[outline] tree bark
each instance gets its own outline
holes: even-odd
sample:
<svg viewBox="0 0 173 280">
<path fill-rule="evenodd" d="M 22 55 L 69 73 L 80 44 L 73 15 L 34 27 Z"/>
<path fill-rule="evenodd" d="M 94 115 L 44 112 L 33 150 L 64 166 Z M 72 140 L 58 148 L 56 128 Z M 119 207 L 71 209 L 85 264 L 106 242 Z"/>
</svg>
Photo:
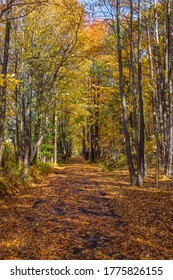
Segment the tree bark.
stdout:
<svg viewBox="0 0 173 280">
<path fill-rule="evenodd" d="M 54 110 L 53 115 L 53 144 L 54 148 L 53 152 L 54 156 L 54 163 L 57 164 L 57 108 L 56 110 L 57 102 L 55 98 Z M 55 97 L 56 99 L 56 96 Z"/>
<path fill-rule="evenodd" d="M 131 80 L 131 89 L 133 104 L 133 120 L 135 131 L 135 146 L 136 150 L 137 166 L 137 170 L 139 170 L 139 138 L 138 123 L 137 104 L 136 98 L 137 94 L 136 84 L 135 75 L 136 75 L 134 57 L 134 50 L 133 31 L 133 17 L 134 13 L 133 2 L 134 1 L 130 0 L 130 62 Z"/>
<path fill-rule="evenodd" d="M 168 160 L 166 174 L 168 178 L 170 178 L 172 174 L 173 153 L 173 102 L 173 98 L 172 79 L 172 51 L 171 32 L 171 13 L 170 15 L 171 7 L 171 2 L 172 1 L 168 0 L 166 2 L 166 23 L 167 33 L 166 31 L 167 39 L 167 70 L 166 68 L 168 75 L 168 93 L 169 113 L 169 135 L 168 140 L 169 138 L 168 147 Z"/>
<path fill-rule="evenodd" d="M 142 186 L 143 184 L 144 175 L 145 171 L 145 156 L 144 152 L 145 148 L 145 141 L 144 136 L 145 138 L 144 131 L 144 117 L 143 102 L 142 83 L 142 72 L 141 57 L 142 59 L 141 50 L 141 28 L 142 24 L 141 19 L 141 0 L 138 0 L 138 88 L 139 100 L 139 104 L 140 124 L 140 129 L 139 148 L 139 161 L 138 180 L 138 186 Z"/>
<path fill-rule="evenodd" d="M 167 121 L 165 99 L 164 88 L 165 90 L 165 83 L 164 79 L 162 63 L 160 49 L 159 30 L 158 16 L 157 9 L 157 0 L 154 0 L 154 10 L 155 30 L 155 36 L 156 48 L 157 66 L 156 64 L 157 72 L 157 85 L 158 97 L 160 108 L 160 131 L 163 137 L 162 144 L 162 146 L 161 144 L 163 150 L 162 153 L 163 154 L 162 159 L 165 170 L 166 170 L 167 164 L 167 157 L 168 153 L 167 144 L 167 133 L 168 135 L 167 126 Z"/>
<path fill-rule="evenodd" d="M 6 22 L 5 38 L 4 42 L 4 46 L 2 64 L 2 69 L 1 73 L 4 79 L 5 80 L 6 78 L 8 68 L 9 52 L 10 37 L 11 25 L 11 19 L 10 21 L 11 16 L 12 8 L 10 8 L 10 2 L 11 1 L 7 0 L 7 9 L 8 7 Z M 4 85 L 0 86 L 0 108 L 1 106 L 0 115 L 0 167 L 2 163 L 3 144 L 4 140 L 5 121 L 6 113 L 6 80 L 4 83 Z"/>
<path fill-rule="evenodd" d="M 159 187 L 159 130 L 158 119 L 157 100 L 155 87 L 154 80 L 154 69 L 152 52 L 150 40 L 150 34 L 147 19 L 146 20 L 146 26 L 147 40 L 148 50 L 150 69 L 150 82 L 152 94 L 152 102 L 153 116 L 154 132 L 156 144 L 156 186 Z"/>
<path fill-rule="evenodd" d="M 135 171 L 132 159 L 131 149 L 130 138 L 128 127 L 127 114 L 126 103 L 124 87 L 123 69 L 122 60 L 122 49 L 121 45 L 120 28 L 120 18 L 119 20 L 120 12 L 120 1 L 118 0 L 116 1 L 117 7 L 117 12 L 116 16 L 117 24 L 117 42 L 118 54 L 119 74 L 119 86 L 122 104 L 123 121 L 124 133 L 125 138 L 126 152 L 128 165 L 130 176 L 130 182 L 132 186 L 136 185 L 136 180 Z"/>
</svg>

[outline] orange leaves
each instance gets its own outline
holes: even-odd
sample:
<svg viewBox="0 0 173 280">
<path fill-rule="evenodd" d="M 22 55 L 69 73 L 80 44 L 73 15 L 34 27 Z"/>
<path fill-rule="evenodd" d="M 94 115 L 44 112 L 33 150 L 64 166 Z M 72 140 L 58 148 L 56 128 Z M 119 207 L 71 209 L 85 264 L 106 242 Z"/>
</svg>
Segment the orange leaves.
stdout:
<svg viewBox="0 0 173 280">
<path fill-rule="evenodd" d="M 105 35 L 105 31 L 106 27 L 104 22 L 97 20 L 95 20 L 92 24 L 88 26 L 87 34 L 90 41 L 93 45 L 93 46 L 97 46 L 103 43 L 103 42 Z"/>
<path fill-rule="evenodd" d="M 85 42 L 85 50 L 88 55 L 94 56 L 97 52 L 97 56 L 99 53 L 103 48 L 105 35 L 106 27 L 106 23 L 102 21 L 96 20 L 94 22 L 87 26 L 88 27 L 84 30 L 84 34 L 83 34 Z"/>
<path fill-rule="evenodd" d="M 171 249 L 171 222 L 172 216 L 171 211 L 171 192 L 150 187 L 154 179 L 146 180 L 144 188 L 140 188 L 128 187 L 128 172 L 125 170 L 118 170 L 111 172 L 103 172 L 96 164 L 90 165 L 85 163 L 79 158 L 59 168 L 54 169 L 53 173 L 47 178 L 47 182 L 29 190 L 25 193 L 14 197 L 12 201 L 0 201 L 0 217 L 1 221 L 0 226 L 1 235 L 0 246 L 0 259 L 95 259 L 170 259 L 172 255 Z"/>
</svg>

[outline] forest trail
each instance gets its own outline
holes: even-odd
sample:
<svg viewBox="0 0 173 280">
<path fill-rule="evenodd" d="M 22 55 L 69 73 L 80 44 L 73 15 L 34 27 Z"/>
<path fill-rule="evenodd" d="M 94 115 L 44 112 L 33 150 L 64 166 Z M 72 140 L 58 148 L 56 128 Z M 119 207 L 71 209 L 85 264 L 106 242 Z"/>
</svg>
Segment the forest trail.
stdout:
<svg viewBox="0 0 173 280">
<path fill-rule="evenodd" d="M 152 188 L 146 185 L 144 188 L 136 188 L 127 186 L 129 180 L 127 171 L 103 172 L 97 165 L 84 163 L 82 159 L 78 158 L 61 165 L 53 170 L 43 183 L 25 191 L 25 193 L 20 194 L 10 199 L 0 201 L 0 259 L 172 259 L 173 253 L 171 246 L 173 239 L 171 224 L 172 220 L 171 195 L 171 191 Z"/>
</svg>

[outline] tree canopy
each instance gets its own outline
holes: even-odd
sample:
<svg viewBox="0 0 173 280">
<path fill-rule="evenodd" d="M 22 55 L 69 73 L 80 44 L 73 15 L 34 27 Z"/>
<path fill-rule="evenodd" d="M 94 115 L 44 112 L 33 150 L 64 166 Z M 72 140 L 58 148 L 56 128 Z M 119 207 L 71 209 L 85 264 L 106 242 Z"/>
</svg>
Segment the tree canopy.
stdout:
<svg viewBox="0 0 173 280">
<path fill-rule="evenodd" d="M 14 156 L 14 160 L 21 173 L 21 177 L 25 180 L 29 167 L 39 161 L 50 161 L 56 163 L 60 160 L 79 154 L 91 162 L 103 162 L 107 167 L 116 168 L 127 166 L 130 174 L 130 184 L 142 186 L 144 179 L 147 175 L 147 168 L 155 166 L 156 183 L 158 187 L 160 174 L 172 177 L 173 152 L 172 63 L 173 59 L 172 40 L 173 23 L 172 4 L 171 0 L 161 1 L 102 0 L 98 1 L 42 0 L 33 1 L 25 0 L 0 0 L 0 7 L 0 118 L 0 164 L 5 175 L 8 164 L 6 157 L 6 150 L 10 149 Z"/>
</svg>

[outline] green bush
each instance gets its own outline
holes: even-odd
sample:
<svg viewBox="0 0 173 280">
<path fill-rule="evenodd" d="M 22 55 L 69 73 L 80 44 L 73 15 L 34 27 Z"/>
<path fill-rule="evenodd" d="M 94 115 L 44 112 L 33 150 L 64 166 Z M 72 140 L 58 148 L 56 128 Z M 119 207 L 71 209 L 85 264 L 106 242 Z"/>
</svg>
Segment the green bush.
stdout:
<svg viewBox="0 0 173 280">
<path fill-rule="evenodd" d="M 121 154 L 117 163 L 117 167 L 124 167 L 127 163 L 127 159 L 125 154 Z"/>
<path fill-rule="evenodd" d="M 52 164 L 50 163 L 37 162 L 36 167 L 39 171 L 40 173 L 44 175 L 48 174 L 51 170 L 52 168 Z"/>
</svg>

